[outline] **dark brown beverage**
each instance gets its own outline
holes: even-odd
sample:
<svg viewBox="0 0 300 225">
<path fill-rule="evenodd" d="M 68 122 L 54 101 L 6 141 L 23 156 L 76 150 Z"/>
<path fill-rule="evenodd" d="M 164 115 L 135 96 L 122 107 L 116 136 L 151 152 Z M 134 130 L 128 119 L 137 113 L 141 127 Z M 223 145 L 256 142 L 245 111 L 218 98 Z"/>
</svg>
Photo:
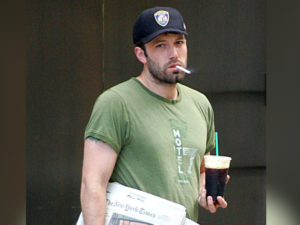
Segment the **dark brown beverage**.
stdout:
<svg viewBox="0 0 300 225">
<path fill-rule="evenodd" d="M 205 196 L 212 196 L 214 202 L 217 202 L 217 196 L 221 196 L 224 197 L 224 194 L 226 183 L 228 172 L 230 165 L 231 157 L 226 156 L 206 155 L 204 156 L 204 160 L 206 175 L 206 185 L 207 195 Z"/>
<path fill-rule="evenodd" d="M 229 168 L 221 169 L 216 169 L 206 168 L 206 185 L 207 195 L 205 196 L 212 196 L 214 202 L 217 202 L 217 196 L 224 196 L 225 189 L 227 176 Z"/>
</svg>

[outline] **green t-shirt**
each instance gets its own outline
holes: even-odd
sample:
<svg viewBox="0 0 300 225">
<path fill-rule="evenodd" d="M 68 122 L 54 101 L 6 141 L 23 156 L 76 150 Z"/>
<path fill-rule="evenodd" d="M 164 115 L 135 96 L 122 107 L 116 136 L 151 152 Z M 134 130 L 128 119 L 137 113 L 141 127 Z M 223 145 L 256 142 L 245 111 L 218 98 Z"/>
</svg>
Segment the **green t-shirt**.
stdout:
<svg viewBox="0 0 300 225">
<path fill-rule="evenodd" d="M 150 193 L 183 205 L 187 208 L 187 217 L 195 221 L 198 219 L 198 201 L 200 185 L 200 165 L 204 154 L 212 150 L 215 144 L 214 135 L 214 117 L 213 110 L 208 100 L 203 94 L 184 85 L 178 84 L 179 95 L 177 100 L 166 99 L 150 91 L 134 77 L 127 81 L 113 87 L 101 94 L 97 99 L 85 131 L 85 138 L 92 136 L 109 144 L 119 155 L 110 181 L 115 182 Z"/>
</svg>

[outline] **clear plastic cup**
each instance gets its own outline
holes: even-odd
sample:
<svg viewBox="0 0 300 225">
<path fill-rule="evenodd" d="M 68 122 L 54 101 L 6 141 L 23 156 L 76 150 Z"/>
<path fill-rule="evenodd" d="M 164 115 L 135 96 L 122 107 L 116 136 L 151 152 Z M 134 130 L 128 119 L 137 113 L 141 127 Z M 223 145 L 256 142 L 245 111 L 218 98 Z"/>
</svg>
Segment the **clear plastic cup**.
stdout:
<svg viewBox="0 0 300 225">
<path fill-rule="evenodd" d="M 229 169 L 231 160 L 232 158 L 227 156 L 205 155 L 204 158 L 206 177 L 206 188 L 207 192 L 206 196 L 212 196 L 214 202 L 217 202 L 217 196 L 221 196 L 224 197 L 226 182 Z"/>
</svg>

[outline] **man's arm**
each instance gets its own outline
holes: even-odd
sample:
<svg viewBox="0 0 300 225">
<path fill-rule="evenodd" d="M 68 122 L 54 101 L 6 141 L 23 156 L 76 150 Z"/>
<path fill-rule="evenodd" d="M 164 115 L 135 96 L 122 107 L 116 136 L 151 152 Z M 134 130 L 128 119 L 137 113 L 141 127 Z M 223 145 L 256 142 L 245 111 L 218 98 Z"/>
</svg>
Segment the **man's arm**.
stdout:
<svg viewBox="0 0 300 225">
<path fill-rule="evenodd" d="M 117 158 L 117 154 L 113 148 L 109 145 L 100 140 L 90 137 L 85 140 L 84 147 L 83 167 L 82 171 L 81 192 L 80 194 L 82 210 L 85 225 L 93 224 L 96 225 L 104 225 L 106 209 L 106 192 L 107 186 L 115 165 Z"/>
<path fill-rule="evenodd" d="M 200 185 L 201 183 L 200 191 L 200 195 L 198 201 L 201 207 L 205 208 L 205 209 L 210 211 L 211 213 L 215 213 L 218 207 L 225 208 L 227 207 L 227 203 L 223 197 L 219 196 L 217 196 L 218 203 L 213 204 L 213 200 L 212 196 L 208 196 L 206 199 L 206 193 L 205 182 L 206 184 L 205 177 L 205 173 L 204 156 L 200 167 Z M 227 176 L 227 180 L 226 184 L 228 182 L 230 178 L 228 174 Z M 208 152 L 208 153 L 204 155 L 210 155 L 210 152 Z"/>
</svg>

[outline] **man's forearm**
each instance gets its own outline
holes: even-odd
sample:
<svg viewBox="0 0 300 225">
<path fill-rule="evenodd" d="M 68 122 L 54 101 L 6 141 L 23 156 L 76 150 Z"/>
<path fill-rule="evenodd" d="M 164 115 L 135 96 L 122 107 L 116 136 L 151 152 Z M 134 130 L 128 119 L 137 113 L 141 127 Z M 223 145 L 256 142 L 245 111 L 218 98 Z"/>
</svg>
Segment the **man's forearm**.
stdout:
<svg viewBox="0 0 300 225">
<path fill-rule="evenodd" d="M 81 200 L 83 217 L 85 225 L 104 225 L 105 220 L 106 208 L 106 190 L 96 191 L 92 191 L 87 188 L 83 188 L 81 195 Z"/>
<path fill-rule="evenodd" d="M 115 150 L 110 146 L 102 141 L 98 139 L 92 138 L 86 138 L 84 148 L 83 166 L 82 173 L 81 192 L 80 194 L 83 217 L 85 225 L 104 225 L 106 212 L 106 189 L 115 165 L 118 156 Z"/>
</svg>

